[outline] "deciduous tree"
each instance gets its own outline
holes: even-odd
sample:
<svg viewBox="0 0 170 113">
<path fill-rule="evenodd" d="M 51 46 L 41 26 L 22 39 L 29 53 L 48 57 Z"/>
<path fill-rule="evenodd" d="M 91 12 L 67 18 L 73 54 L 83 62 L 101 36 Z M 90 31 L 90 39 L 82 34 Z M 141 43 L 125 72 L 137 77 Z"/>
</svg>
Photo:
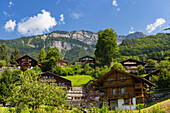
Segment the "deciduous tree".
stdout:
<svg viewBox="0 0 170 113">
<path fill-rule="evenodd" d="M 59 53 L 56 48 L 50 48 L 47 53 L 46 59 L 42 61 L 42 70 L 45 71 L 49 71 L 53 69 L 53 67 L 54 69 L 56 65 L 58 60 L 60 59 Z"/>
<path fill-rule="evenodd" d="M 43 83 L 39 80 L 40 78 L 41 77 L 36 75 L 38 74 L 36 71 L 32 70 L 28 70 L 21 74 L 20 75 L 21 80 L 17 82 L 13 85 L 16 87 L 12 90 L 12 96 L 8 98 L 8 101 L 18 108 L 18 107 L 22 108 L 23 107 L 28 106 L 31 108 L 37 108 L 41 105 L 57 106 L 60 105 L 64 104 L 66 99 L 66 91 L 65 91 L 61 89 L 55 84 L 51 84 L 43 82 Z"/>
<path fill-rule="evenodd" d="M 101 66 L 105 66 L 104 65 L 110 66 L 110 63 L 113 59 L 118 57 L 119 55 L 119 49 L 117 45 L 117 43 L 115 38 L 116 36 L 116 32 L 114 32 L 114 30 L 110 28 L 108 28 L 103 31 L 99 31 L 98 34 L 98 40 L 96 46 L 95 54 L 96 60 L 98 60 Z"/>
</svg>

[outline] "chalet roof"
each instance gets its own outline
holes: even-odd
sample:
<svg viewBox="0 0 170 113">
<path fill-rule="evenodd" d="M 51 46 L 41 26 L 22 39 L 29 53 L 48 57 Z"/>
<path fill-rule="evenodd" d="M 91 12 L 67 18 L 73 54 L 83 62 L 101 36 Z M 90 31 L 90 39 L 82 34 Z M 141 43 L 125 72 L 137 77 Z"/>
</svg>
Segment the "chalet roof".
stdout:
<svg viewBox="0 0 170 113">
<path fill-rule="evenodd" d="M 67 81 L 71 82 L 71 81 L 62 77 L 55 74 L 51 72 L 47 72 L 49 71 L 45 72 L 44 72 L 41 74 L 39 75 L 48 74 L 58 77 Z"/>
<path fill-rule="evenodd" d="M 90 56 L 86 55 L 87 56 L 84 56 L 78 59 L 80 59 L 88 57 L 94 59 L 96 58 Z"/>
<path fill-rule="evenodd" d="M 137 60 L 135 59 L 129 59 L 125 60 L 119 63 L 123 63 L 128 61 L 141 63 L 142 64 L 144 65 L 145 63 Z"/>
<path fill-rule="evenodd" d="M 102 76 L 94 82 L 92 84 L 93 86 L 97 86 L 97 87 L 101 85 L 99 84 L 102 84 L 105 78 L 115 72 L 122 73 L 126 75 L 129 75 L 138 79 L 139 79 L 145 83 L 146 83 L 150 86 L 157 87 L 155 84 L 148 80 L 142 77 L 140 77 L 136 75 L 125 72 L 120 70 L 114 69 L 111 70 L 104 75 Z"/>
<path fill-rule="evenodd" d="M 151 73 L 144 77 L 145 78 L 146 78 L 153 75 L 157 75 L 160 71 L 161 70 L 156 70 L 158 71 L 155 71 Z"/>
<path fill-rule="evenodd" d="M 65 60 L 61 59 L 59 61 L 58 59 L 58 63 L 60 61 L 67 63 L 69 63 Z"/>
<path fill-rule="evenodd" d="M 159 61 L 160 63 L 161 59 L 155 58 L 150 58 L 150 59 L 155 60 Z M 149 59 L 145 60 L 144 62 L 147 62 Z"/>
<path fill-rule="evenodd" d="M 27 55 L 24 55 L 16 59 L 17 62 L 18 60 L 23 58 L 25 57 L 28 57 L 37 62 L 37 60 L 36 60 L 30 56 L 26 54 Z"/>
</svg>

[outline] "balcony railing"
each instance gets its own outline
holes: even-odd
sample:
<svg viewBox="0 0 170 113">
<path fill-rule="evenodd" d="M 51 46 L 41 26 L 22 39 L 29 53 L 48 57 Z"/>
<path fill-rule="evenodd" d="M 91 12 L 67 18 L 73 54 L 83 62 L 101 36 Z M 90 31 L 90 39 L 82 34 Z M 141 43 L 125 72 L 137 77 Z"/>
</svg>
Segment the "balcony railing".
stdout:
<svg viewBox="0 0 170 113">
<path fill-rule="evenodd" d="M 129 98 L 129 94 L 127 93 L 125 94 L 110 94 L 107 96 L 109 100 L 110 99 L 114 99 L 125 98 Z"/>
<path fill-rule="evenodd" d="M 135 85 L 135 89 L 141 89 L 143 87 L 142 83 L 136 83 Z"/>
</svg>

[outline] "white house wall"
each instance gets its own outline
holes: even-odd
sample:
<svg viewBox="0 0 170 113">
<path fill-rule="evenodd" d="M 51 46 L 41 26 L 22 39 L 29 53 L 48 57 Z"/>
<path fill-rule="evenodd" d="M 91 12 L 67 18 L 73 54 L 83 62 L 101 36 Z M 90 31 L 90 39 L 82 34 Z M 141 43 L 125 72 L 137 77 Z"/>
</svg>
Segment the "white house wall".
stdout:
<svg viewBox="0 0 170 113">
<path fill-rule="evenodd" d="M 130 105 L 123 105 L 124 103 L 124 99 L 118 99 L 118 105 L 119 109 L 122 109 L 127 110 L 125 109 L 130 110 Z M 136 98 L 132 98 L 133 105 L 132 103 L 131 107 L 131 111 L 132 110 L 136 109 Z"/>
</svg>

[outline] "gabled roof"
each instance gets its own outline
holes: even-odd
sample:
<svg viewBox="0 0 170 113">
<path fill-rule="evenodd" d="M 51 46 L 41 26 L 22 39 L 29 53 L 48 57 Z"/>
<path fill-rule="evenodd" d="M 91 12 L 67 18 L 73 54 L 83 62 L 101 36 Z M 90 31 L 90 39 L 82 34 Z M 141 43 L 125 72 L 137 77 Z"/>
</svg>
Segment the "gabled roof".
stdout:
<svg viewBox="0 0 170 113">
<path fill-rule="evenodd" d="M 69 63 L 65 60 L 61 59 L 57 61 L 59 61 L 65 62 Z"/>
<path fill-rule="evenodd" d="M 148 80 L 142 77 L 140 77 L 136 75 L 125 72 L 120 70 L 114 69 L 111 70 L 104 75 L 102 76 L 94 82 L 91 84 L 94 86 L 98 86 L 96 87 L 101 86 L 98 84 L 102 84 L 105 78 L 110 75 L 114 73 L 115 72 L 122 73 L 133 77 L 139 79 L 145 83 L 146 83 L 150 86 L 157 87 L 155 84 Z"/>
<path fill-rule="evenodd" d="M 155 71 L 151 73 L 144 77 L 145 78 L 146 78 L 153 75 L 157 75 L 160 71 L 161 70 L 156 70 L 158 71 Z"/>
<path fill-rule="evenodd" d="M 150 59 L 155 60 L 159 61 L 160 63 L 161 59 L 155 58 L 150 58 Z M 149 59 L 145 60 L 144 62 L 147 62 Z"/>
<path fill-rule="evenodd" d="M 38 61 L 28 55 L 27 54 L 22 56 L 21 57 L 16 59 L 17 62 L 20 58 L 21 59 L 25 57 L 28 57 L 37 62 Z"/>
<path fill-rule="evenodd" d="M 121 63 L 128 62 L 129 61 L 136 62 L 140 63 L 144 65 L 145 63 L 137 60 L 135 59 L 128 59 L 120 62 Z"/>
<path fill-rule="evenodd" d="M 62 77 L 55 74 L 51 72 L 47 72 L 49 71 L 45 72 L 44 72 L 41 74 L 39 75 L 48 74 L 58 77 L 67 81 L 71 82 L 71 81 Z"/>
<path fill-rule="evenodd" d="M 88 57 L 94 59 L 96 58 L 90 56 L 86 55 L 87 56 L 84 56 L 78 59 L 80 59 Z"/>
</svg>

